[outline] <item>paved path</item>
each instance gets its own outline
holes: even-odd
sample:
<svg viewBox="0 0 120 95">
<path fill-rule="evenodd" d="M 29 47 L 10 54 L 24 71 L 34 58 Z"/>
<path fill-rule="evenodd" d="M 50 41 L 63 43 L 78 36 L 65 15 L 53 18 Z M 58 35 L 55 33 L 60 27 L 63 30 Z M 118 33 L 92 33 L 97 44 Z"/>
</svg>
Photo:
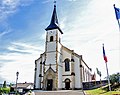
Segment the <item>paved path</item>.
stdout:
<svg viewBox="0 0 120 95">
<path fill-rule="evenodd" d="M 84 95 L 83 91 L 81 90 L 66 90 L 52 91 L 45 91 L 35 90 L 34 93 L 35 91 L 35 95 Z"/>
</svg>

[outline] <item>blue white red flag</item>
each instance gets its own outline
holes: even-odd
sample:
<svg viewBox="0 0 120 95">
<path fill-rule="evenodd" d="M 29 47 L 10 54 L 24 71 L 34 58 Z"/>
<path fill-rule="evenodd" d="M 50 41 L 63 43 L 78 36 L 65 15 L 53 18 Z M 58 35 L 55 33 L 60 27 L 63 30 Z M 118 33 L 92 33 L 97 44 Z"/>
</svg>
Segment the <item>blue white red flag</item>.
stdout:
<svg viewBox="0 0 120 95">
<path fill-rule="evenodd" d="M 103 45 L 103 57 L 106 63 L 108 62 L 107 57 L 105 53 L 104 44 Z"/>
</svg>

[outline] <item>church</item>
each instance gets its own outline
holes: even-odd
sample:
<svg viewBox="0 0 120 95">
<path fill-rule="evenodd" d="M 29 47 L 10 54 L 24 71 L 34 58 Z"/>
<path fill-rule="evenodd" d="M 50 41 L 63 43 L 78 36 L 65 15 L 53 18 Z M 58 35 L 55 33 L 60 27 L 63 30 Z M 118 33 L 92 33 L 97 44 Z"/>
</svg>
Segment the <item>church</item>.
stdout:
<svg viewBox="0 0 120 95">
<path fill-rule="evenodd" d="M 87 65 L 83 59 L 82 55 L 80 55 L 74 52 L 75 51 L 68 48 L 63 45 L 62 46 L 61 37 L 63 34 L 63 32 L 59 26 L 56 9 L 56 4 L 54 4 L 53 15 L 52 13 L 51 21 L 47 28 L 45 29 L 46 31 L 46 37 L 45 48 L 45 52 L 41 54 L 39 58 L 35 60 L 35 65 L 34 82 L 34 89 L 49 90 L 72 90 L 76 89 L 77 90 L 82 89 L 82 82 L 90 82 L 91 80 L 91 75 L 92 77 L 91 71 L 92 71 L 90 67 Z"/>
</svg>

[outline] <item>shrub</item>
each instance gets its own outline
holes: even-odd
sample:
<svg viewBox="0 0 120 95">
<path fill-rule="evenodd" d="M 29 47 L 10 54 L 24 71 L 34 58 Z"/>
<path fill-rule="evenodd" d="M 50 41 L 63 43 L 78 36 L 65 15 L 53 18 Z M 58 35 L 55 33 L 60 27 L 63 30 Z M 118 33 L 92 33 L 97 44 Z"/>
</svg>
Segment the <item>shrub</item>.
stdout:
<svg viewBox="0 0 120 95">
<path fill-rule="evenodd" d="M 10 92 L 10 88 L 8 87 L 3 87 L 1 88 L 0 89 L 0 95 L 3 93 L 7 93 L 6 94 Z"/>
</svg>

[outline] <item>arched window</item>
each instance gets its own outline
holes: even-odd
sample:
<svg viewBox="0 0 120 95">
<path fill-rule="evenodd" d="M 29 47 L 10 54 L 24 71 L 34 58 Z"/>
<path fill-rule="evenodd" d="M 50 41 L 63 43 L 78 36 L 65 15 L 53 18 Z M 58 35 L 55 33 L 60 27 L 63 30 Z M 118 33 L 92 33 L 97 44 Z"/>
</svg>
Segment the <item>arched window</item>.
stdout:
<svg viewBox="0 0 120 95">
<path fill-rule="evenodd" d="M 70 60 L 68 59 L 66 59 L 64 60 L 65 64 L 65 71 L 70 71 L 70 63 L 69 65 Z"/>
<path fill-rule="evenodd" d="M 50 36 L 50 42 L 53 41 L 53 36 Z"/>
</svg>

